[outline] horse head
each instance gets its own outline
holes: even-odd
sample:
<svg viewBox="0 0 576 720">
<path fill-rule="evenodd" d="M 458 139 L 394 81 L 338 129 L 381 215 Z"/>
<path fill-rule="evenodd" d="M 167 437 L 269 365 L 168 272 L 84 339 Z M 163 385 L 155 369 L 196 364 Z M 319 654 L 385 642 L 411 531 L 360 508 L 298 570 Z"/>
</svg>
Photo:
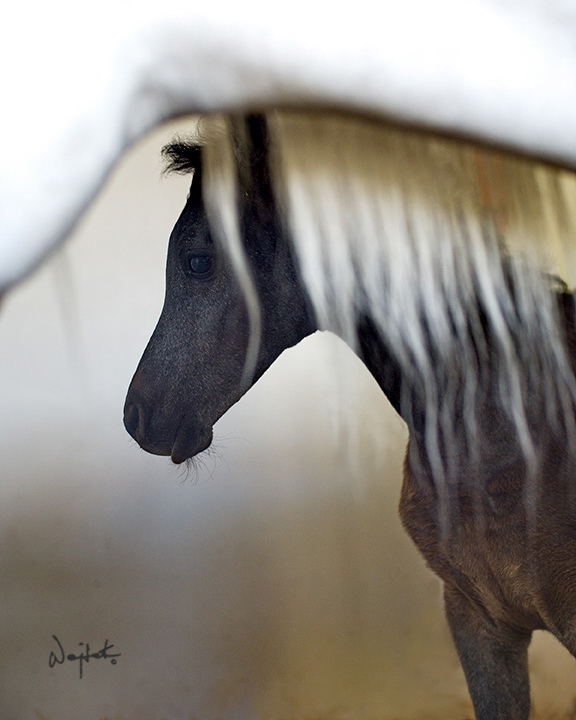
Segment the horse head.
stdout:
<svg viewBox="0 0 576 720">
<path fill-rule="evenodd" d="M 274 204 L 267 161 L 265 124 L 258 117 L 248 117 L 246 124 L 249 150 L 238 179 L 238 216 L 255 311 L 250 311 L 250 292 L 244 287 L 232 260 L 213 236 L 203 200 L 203 172 L 200 149 L 193 144 L 177 142 L 164 149 L 171 171 L 193 172 L 191 188 L 186 204 L 171 234 L 167 259 L 165 300 L 160 318 L 132 380 L 125 403 L 124 422 L 128 431 L 143 449 L 155 454 L 170 455 L 176 464 L 206 449 L 212 441 L 212 426 L 246 391 L 284 350 L 315 330 L 312 312 L 301 284 L 293 255 L 283 233 Z M 243 190 L 246 182 L 250 187 L 250 194 Z"/>
</svg>

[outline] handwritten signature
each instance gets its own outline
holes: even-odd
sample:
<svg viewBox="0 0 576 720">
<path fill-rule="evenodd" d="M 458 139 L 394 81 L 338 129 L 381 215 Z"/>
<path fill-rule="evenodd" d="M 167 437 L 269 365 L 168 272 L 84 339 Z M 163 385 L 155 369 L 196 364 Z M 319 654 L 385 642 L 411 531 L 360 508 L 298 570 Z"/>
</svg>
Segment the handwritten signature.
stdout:
<svg viewBox="0 0 576 720">
<path fill-rule="evenodd" d="M 106 638 L 103 648 L 95 652 L 90 652 L 90 647 L 88 643 L 85 646 L 84 651 L 77 655 L 73 654 L 66 654 L 62 645 L 54 634 L 53 637 L 58 646 L 58 650 L 50 653 L 49 660 L 49 667 L 53 668 L 56 664 L 61 665 L 67 661 L 72 662 L 76 661 L 79 662 L 79 676 L 82 680 L 83 674 L 84 663 L 89 663 L 90 660 L 106 659 L 110 659 L 111 664 L 115 665 L 117 662 L 116 658 L 121 656 L 121 653 L 113 653 L 108 652 L 115 646 L 109 644 Z M 84 646 L 84 643 L 79 643 L 80 646 Z"/>
</svg>

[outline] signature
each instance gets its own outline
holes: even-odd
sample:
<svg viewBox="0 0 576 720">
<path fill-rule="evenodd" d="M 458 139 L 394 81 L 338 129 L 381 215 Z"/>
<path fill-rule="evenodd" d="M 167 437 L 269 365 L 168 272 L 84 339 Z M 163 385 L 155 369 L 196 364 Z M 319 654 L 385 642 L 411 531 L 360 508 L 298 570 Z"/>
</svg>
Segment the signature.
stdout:
<svg viewBox="0 0 576 720">
<path fill-rule="evenodd" d="M 83 676 L 84 663 L 89 663 L 90 660 L 106 659 L 110 659 L 111 664 L 115 665 L 117 662 L 116 658 L 121 656 L 121 653 L 111 653 L 109 652 L 115 645 L 109 645 L 106 638 L 103 648 L 95 652 L 91 652 L 89 644 L 87 642 L 83 651 L 79 655 L 71 654 L 66 654 L 62 645 L 56 636 L 52 636 L 58 646 L 57 652 L 51 651 L 49 658 L 49 667 L 53 668 L 56 664 L 61 665 L 66 661 L 73 662 L 77 661 L 79 664 L 79 676 L 81 680 Z M 84 646 L 84 643 L 79 643 L 80 646 Z"/>
</svg>

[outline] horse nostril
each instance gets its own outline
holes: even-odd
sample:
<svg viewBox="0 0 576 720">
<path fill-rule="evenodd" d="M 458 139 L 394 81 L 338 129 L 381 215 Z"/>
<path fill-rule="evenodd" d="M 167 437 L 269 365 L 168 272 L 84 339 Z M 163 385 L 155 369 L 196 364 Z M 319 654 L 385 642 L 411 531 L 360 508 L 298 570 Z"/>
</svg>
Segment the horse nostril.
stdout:
<svg viewBox="0 0 576 720">
<path fill-rule="evenodd" d="M 124 425 L 129 434 L 134 437 L 134 436 L 138 429 L 140 422 L 140 412 L 138 406 L 132 402 L 128 402 L 125 407 L 124 412 Z"/>
</svg>

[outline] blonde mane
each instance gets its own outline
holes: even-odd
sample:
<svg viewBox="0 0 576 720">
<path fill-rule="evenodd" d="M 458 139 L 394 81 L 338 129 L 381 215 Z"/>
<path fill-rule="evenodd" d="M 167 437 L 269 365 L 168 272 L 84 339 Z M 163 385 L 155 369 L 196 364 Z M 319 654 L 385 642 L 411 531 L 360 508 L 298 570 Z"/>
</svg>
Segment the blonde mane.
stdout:
<svg viewBox="0 0 576 720">
<path fill-rule="evenodd" d="M 575 437 L 574 415 L 576 384 L 558 325 L 553 276 L 571 279 L 576 195 L 574 175 L 540 164 L 469 144 L 404 130 L 351 115 L 304 112 L 268 112 L 269 150 L 276 196 L 321 328 L 335 331 L 354 348 L 358 315 L 368 314 L 410 381 L 424 393 L 427 417 L 426 444 L 430 462 L 438 476 L 447 472 L 439 434 L 448 442 L 463 422 L 471 447 L 477 439 L 477 400 L 490 345 L 491 388 L 496 388 L 499 404 L 513 424 L 527 459 L 537 462 L 538 431 L 530 425 L 529 398 L 546 398 L 546 420 L 560 423 L 570 439 Z M 259 322 L 258 305 L 243 252 L 236 209 L 238 147 L 242 145 L 240 124 L 226 117 L 208 117 L 201 121 L 206 203 L 213 228 L 234 260 L 255 323 L 248 365 L 256 353 Z"/>
</svg>

